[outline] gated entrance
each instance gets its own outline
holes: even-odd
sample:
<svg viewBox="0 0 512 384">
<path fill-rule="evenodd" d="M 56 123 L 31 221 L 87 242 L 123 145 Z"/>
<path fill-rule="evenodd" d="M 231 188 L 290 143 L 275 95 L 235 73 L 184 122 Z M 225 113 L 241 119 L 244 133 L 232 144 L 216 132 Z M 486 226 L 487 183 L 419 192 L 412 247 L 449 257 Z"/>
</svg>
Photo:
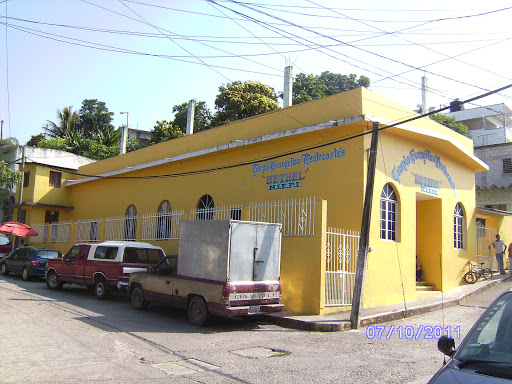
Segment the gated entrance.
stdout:
<svg viewBox="0 0 512 384">
<path fill-rule="evenodd" d="M 498 232 L 495 228 L 488 228 L 478 224 L 477 222 L 477 263 L 479 267 L 481 262 L 484 262 L 483 268 L 489 268 L 493 270 L 498 267 L 494 257 L 495 253 L 492 244 Z"/>
<path fill-rule="evenodd" d="M 327 234 L 326 256 L 325 297 L 325 307 L 342 306 L 347 306 L 352 304 L 353 289 L 355 280 L 356 263 L 360 237 L 359 232 L 332 228 L 328 228 Z"/>
</svg>

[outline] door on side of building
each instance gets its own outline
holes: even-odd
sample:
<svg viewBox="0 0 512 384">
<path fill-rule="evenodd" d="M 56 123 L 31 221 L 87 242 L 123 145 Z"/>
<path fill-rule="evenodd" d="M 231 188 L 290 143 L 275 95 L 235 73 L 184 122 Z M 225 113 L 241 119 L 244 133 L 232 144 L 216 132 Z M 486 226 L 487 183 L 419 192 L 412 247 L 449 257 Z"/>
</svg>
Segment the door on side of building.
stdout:
<svg viewBox="0 0 512 384">
<path fill-rule="evenodd" d="M 58 226 L 51 224 L 55 224 L 58 223 L 59 219 L 59 212 L 57 211 L 46 210 L 45 215 L 45 228 L 44 233 L 43 242 L 46 242 L 48 238 L 47 236 L 48 234 L 48 229 L 50 226 L 51 234 L 51 240 L 49 241 L 56 241 L 56 240 L 58 236 Z"/>
<path fill-rule="evenodd" d="M 434 286 L 435 290 L 442 290 L 442 284 L 441 262 L 442 244 L 442 199 L 420 192 L 416 193 L 416 251 L 417 263 L 421 265 L 422 271 L 422 281 L 430 285 Z"/>
<path fill-rule="evenodd" d="M 495 262 L 495 252 L 492 244 L 495 240 L 498 230 L 490 226 L 484 218 L 477 218 L 476 224 L 477 244 L 477 265 L 483 262 L 483 268 L 489 268 L 492 270 L 497 270 L 497 262 Z M 506 256 L 504 258 L 506 261 Z"/>
</svg>

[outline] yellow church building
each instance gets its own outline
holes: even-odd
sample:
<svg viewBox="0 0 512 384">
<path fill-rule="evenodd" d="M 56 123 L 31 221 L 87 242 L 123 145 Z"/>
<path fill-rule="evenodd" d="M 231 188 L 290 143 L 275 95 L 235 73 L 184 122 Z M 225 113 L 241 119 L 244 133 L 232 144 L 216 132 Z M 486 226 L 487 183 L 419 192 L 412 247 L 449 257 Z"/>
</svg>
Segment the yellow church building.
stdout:
<svg viewBox="0 0 512 384">
<path fill-rule="evenodd" d="M 372 250 L 368 255 L 363 306 L 369 307 L 412 300 L 423 295 L 416 283 L 416 261 L 423 266 L 423 280 L 437 290 L 447 291 L 461 284 L 467 260 L 476 261 L 477 235 L 475 197 L 475 172 L 488 170 L 487 166 L 473 154 L 473 144 L 471 140 L 427 118 L 420 118 L 404 124 L 395 124 L 417 115 L 409 110 L 363 87 L 236 122 L 79 167 L 77 174 L 65 171 L 58 194 L 48 190 L 49 176 L 34 168 L 34 188 L 45 193 L 31 193 L 26 196 L 46 198 L 52 194 L 51 209 L 29 204 L 38 201 L 23 201 L 28 224 L 40 232 L 38 237 L 28 239 L 32 245 L 53 247 L 64 252 L 74 243 L 110 240 L 138 240 L 159 245 L 169 254 L 178 252 L 179 222 L 184 219 L 236 219 L 283 223 L 281 276 L 283 288 L 283 301 L 287 310 L 312 314 L 321 314 L 350 308 L 355 275 L 355 267 L 362 217 L 372 125 L 377 121 L 383 129 L 379 133 L 369 244 Z M 489 213 L 498 230 L 504 230 L 503 218 Z M 48 211 L 59 212 L 59 221 L 48 224 Z"/>
</svg>

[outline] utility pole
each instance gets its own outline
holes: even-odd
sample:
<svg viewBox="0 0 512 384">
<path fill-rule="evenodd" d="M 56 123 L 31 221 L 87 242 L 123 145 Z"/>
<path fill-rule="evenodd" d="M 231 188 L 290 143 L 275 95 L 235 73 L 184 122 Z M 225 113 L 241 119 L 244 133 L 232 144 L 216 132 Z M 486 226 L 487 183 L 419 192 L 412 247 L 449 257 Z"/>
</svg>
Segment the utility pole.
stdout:
<svg viewBox="0 0 512 384">
<path fill-rule="evenodd" d="M 195 108 L 197 101 L 196 99 L 191 99 L 189 102 L 187 116 L 186 135 L 190 135 L 193 134 L 194 130 L 194 124 Z"/>
<path fill-rule="evenodd" d="M 21 164 L 21 180 L 19 184 L 18 195 L 17 217 L 17 221 L 21 223 L 22 217 L 22 199 L 23 193 L 24 177 L 25 157 L 24 152 L 25 154 L 25 146 L 22 147 Z M 19 243 L 19 239 L 16 235 L 15 238 L 14 248 L 17 248 Z"/>
<path fill-rule="evenodd" d="M 425 114 L 427 111 L 427 92 L 428 88 L 427 83 L 427 78 L 428 77 L 424 76 L 422 78 L 422 99 L 421 110 L 421 114 Z"/>
<path fill-rule="evenodd" d="M 359 245 L 354 288 L 350 320 L 352 329 L 359 329 L 359 324 L 360 312 L 362 305 L 362 296 L 364 288 L 368 249 L 369 235 L 371 219 L 371 213 L 375 174 L 379 124 L 380 123 L 374 122 L 372 131 L 370 152 L 364 203 L 361 230 L 361 236 Z"/>
<path fill-rule="evenodd" d="M 126 114 L 127 116 L 127 121 L 126 126 L 122 131 L 121 135 L 120 150 L 120 154 L 125 154 L 126 152 L 128 136 L 128 126 L 129 112 L 120 112 L 120 114 Z"/>
</svg>

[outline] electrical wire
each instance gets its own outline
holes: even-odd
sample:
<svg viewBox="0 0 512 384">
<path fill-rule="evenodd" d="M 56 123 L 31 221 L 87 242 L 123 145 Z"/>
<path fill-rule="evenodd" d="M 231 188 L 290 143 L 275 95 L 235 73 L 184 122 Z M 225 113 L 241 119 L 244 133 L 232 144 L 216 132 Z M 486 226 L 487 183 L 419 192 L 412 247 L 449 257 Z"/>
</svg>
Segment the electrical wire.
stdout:
<svg viewBox="0 0 512 384">
<path fill-rule="evenodd" d="M 65 171 L 72 174 L 89 178 L 102 179 L 123 179 L 142 180 L 180 177 L 203 174 L 236 168 L 240 167 L 274 160 L 282 157 L 294 155 L 302 152 L 309 151 L 344 142 L 358 138 L 372 133 L 372 130 L 366 130 L 360 133 L 344 136 L 344 137 L 326 141 L 321 143 L 301 148 L 254 160 L 247 161 L 224 166 L 210 168 L 200 170 L 159 175 L 137 176 L 110 176 L 86 174 L 82 173 Z M 403 119 L 400 121 L 379 128 L 379 132 L 405 124 L 416 120 L 425 117 L 441 112 L 451 107 L 447 106 L 430 112 L 417 115 L 413 117 Z M 512 83 L 494 90 L 460 102 L 465 104 L 497 93 L 512 87 Z M 49 166 L 48 168 L 59 170 L 63 170 L 64 168 Z"/>
</svg>

